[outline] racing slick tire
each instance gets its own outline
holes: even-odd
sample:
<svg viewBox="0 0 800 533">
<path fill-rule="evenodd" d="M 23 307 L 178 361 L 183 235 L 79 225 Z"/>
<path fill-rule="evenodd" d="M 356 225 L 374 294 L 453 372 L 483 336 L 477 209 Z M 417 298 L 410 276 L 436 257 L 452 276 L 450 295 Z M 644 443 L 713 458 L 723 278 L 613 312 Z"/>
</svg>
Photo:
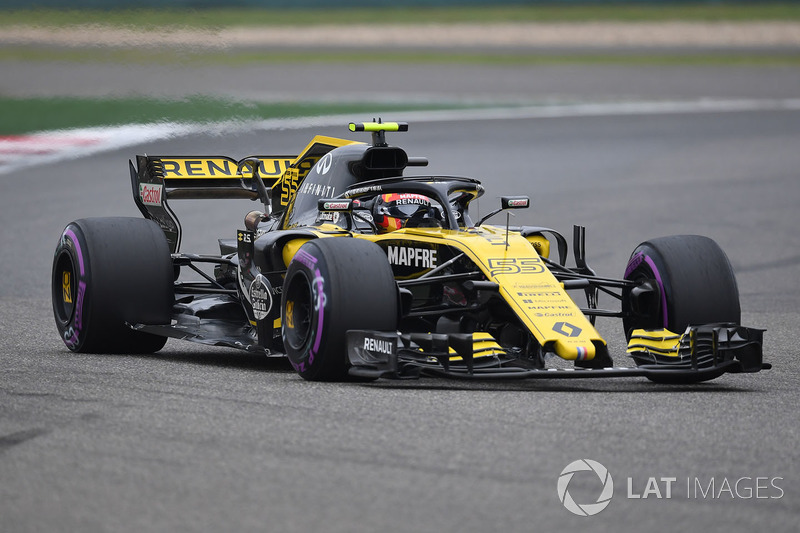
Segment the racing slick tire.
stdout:
<svg viewBox="0 0 800 533">
<path fill-rule="evenodd" d="M 159 227 L 152 221 L 138 218 L 108 217 L 76 220 L 67 225 L 60 238 L 55 251 L 52 272 L 52 301 L 56 325 L 63 341 L 71 351 L 89 353 L 152 353 L 162 349 L 167 338 L 133 330 L 127 324 L 141 323 L 152 324 L 169 324 L 174 296 L 174 272 L 167 241 Z"/>
<path fill-rule="evenodd" d="M 696 325 L 716 323 L 740 323 L 740 306 L 738 288 L 733 269 L 726 255 L 716 242 L 709 238 L 695 235 L 678 235 L 652 239 L 639 245 L 631 255 L 624 275 L 625 279 L 634 281 L 647 280 L 657 289 L 639 298 L 629 290 L 623 292 L 622 310 L 628 315 L 623 321 L 627 340 L 634 329 L 654 329 L 665 328 L 675 333 L 683 333 L 689 325 Z"/>
<path fill-rule="evenodd" d="M 312 381 L 342 381 L 350 379 L 348 374 L 349 364 L 346 352 L 345 335 L 348 330 L 357 329 L 396 332 L 398 320 L 399 297 L 394 277 L 386 256 L 379 246 L 371 242 L 354 238 L 341 237 L 316 239 L 307 242 L 297 252 L 290 263 L 284 280 L 281 313 L 284 349 L 293 367 L 304 379 Z"/>
</svg>

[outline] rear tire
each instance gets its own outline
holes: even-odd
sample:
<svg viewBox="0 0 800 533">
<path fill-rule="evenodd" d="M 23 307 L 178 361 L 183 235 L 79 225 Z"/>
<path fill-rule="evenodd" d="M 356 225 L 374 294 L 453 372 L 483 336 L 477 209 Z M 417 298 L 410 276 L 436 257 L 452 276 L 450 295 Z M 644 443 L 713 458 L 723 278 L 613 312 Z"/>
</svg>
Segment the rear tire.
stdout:
<svg viewBox="0 0 800 533">
<path fill-rule="evenodd" d="M 683 333 L 688 326 L 715 323 L 740 323 L 740 306 L 738 289 L 734 272 L 726 255 L 716 242 L 709 238 L 695 235 L 679 235 L 653 239 L 639 245 L 632 253 L 625 272 L 625 279 L 634 281 L 649 280 L 659 290 L 652 294 L 652 301 L 648 301 L 649 296 L 635 303 L 630 290 L 623 292 L 623 312 L 632 314 L 622 320 L 628 340 L 633 329 L 656 329 L 665 328 L 675 333 Z"/>
<path fill-rule="evenodd" d="M 61 236 L 55 251 L 52 273 L 52 301 L 56 325 L 62 339 L 71 351 L 89 353 L 154 353 L 164 346 L 167 338 L 133 330 L 125 323 L 169 324 L 174 297 L 174 272 L 165 235 L 153 221 L 138 218 L 110 217 L 77 220 L 67 226 Z"/>
<path fill-rule="evenodd" d="M 360 239 L 343 237 L 310 240 L 300 248 L 290 263 L 284 280 L 281 317 L 284 348 L 292 365 L 304 379 L 314 381 L 341 381 L 349 379 L 345 335 L 348 330 L 359 329 L 396 332 L 398 320 L 398 293 L 391 268 L 383 251 L 374 243 Z"/>
</svg>

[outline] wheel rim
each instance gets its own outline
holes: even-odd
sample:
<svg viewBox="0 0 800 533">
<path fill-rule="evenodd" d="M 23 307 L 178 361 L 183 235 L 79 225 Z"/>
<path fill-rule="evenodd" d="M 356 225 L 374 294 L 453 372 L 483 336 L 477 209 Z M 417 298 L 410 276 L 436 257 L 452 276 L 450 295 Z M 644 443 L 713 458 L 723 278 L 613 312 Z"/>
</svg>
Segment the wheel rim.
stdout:
<svg viewBox="0 0 800 533">
<path fill-rule="evenodd" d="M 65 324 L 69 323 L 74 313 L 77 290 L 77 283 L 75 265 L 69 253 L 62 251 L 57 259 L 52 286 L 54 306 L 56 317 L 60 323 Z"/>
<path fill-rule="evenodd" d="M 644 307 L 650 307 L 655 311 L 648 315 L 634 314 L 628 300 L 630 292 L 626 291 L 623 296 L 623 312 L 632 313 L 623 320 L 626 338 L 630 339 L 630 334 L 633 329 L 656 329 L 668 327 L 666 295 L 664 293 L 664 286 L 660 275 L 653 271 L 656 265 L 652 265 L 652 261 L 646 258 L 637 266 L 633 270 L 626 272 L 625 279 L 636 282 L 651 281 L 657 287 L 660 300 Z"/>
<path fill-rule="evenodd" d="M 293 350 L 302 351 L 309 342 L 313 315 L 313 299 L 311 289 L 311 282 L 303 272 L 298 272 L 293 278 L 288 291 L 284 298 L 283 320 L 285 341 Z"/>
</svg>

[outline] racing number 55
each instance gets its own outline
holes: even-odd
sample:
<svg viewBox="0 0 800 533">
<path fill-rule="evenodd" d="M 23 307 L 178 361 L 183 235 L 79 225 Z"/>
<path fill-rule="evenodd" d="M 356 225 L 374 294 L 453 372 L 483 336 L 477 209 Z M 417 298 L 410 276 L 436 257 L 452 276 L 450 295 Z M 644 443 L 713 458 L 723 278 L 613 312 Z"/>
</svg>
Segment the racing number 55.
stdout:
<svg viewBox="0 0 800 533">
<path fill-rule="evenodd" d="M 491 276 L 506 274 L 510 275 L 517 274 L 535 274 L 544 272 L 544 267 L 538 258 L 515 258 L 488 258 L 488 264 Z"/>
</svg>

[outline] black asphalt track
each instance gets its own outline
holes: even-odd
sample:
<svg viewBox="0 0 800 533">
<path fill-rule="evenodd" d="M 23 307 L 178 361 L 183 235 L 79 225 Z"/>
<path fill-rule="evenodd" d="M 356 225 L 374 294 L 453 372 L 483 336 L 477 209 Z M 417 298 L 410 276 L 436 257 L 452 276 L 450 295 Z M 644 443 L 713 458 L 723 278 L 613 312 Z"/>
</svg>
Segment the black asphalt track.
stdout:
<svg viewBox="0 0 800 533">
<path fill-rule="evenodd" d="M 343 125 L 314 130 L 258 131 L 220 136 L 196 135 L 0 175 L 0 223 L 3 229 L 0 273 L 0 531 L 280 531 L 285 532 L 460 531 L 796 531 L 800 505 L 800 460 L 797 423 L 800 223 L 800 114 L 795 110 L 414 123 L 410 131 L 389 140 L 431 160 L 430 172 L 478 176 L 488 185 L 480 210 L 488 213 L 501 194 L 529 194 L 534 205 L 514 222 L 549 226 L 570 235 L 572 223 L 586 225 L 588 262 L 602 275 L 621 276 L 631 249 L 648 237 L 696 232 L 714 238 L 726 250 L 737 273 L 745 325 L 765 328 L 765 357 L 775 368 L 757 375 L 729 375 L 699 386 L 663 386 L 640 380 L 497 383 L 464 383 L 433 379 L 367 384 L 323 384 L 302 382 L 284 362 L 171 340 L 163 351 L 153 356 L 78 355 L 68 352 L 56 334 L 49 302 L 49 274 L 55 243 L 65 223 L 83 216 L 136 215 L 127 174 L 127 159 L 138 153 L 243 155 L 297 151 L 315 134 L 348 135 Z M 797 98 L 797 71 L 754 69 L 724 71 L 723 79 L 743 79 L 742 85 L 727 86 L 701 69 L 681 69 L 674 93 L 652 80 L 653 92 L 642 89 L 642 73 L 634 68 L 606 79 L 602 98 Z M 575 517 L 560 502 L 556 484 L 564 468 L 577 459 L 592 459 L 606 466 L 614 482 L 613 499 L 600 515 Z M 176 207 L 187 231 L 183 250 L 213 252 L 216 238 L 232 236 L 252 202 L 187 202 Z M 598 477 L 579 471 L 568 487 L 577 503 L 594 503 L 602 488 Z M 617 364 L 626 364 L 619 323 L 600 320 Z M 530 78 L 559 87 L 567 80 L 549 69 L 529 72 Z M 397 88 L 397 93 L 447 95 L 420 83 Z M 573 89 L 589 100 L 591 86 Z M 503 98 L 503 94 L 487 91 L 481 97 Z M 558 98 L 558 89 L 539 96 Z"/>
</svg>

